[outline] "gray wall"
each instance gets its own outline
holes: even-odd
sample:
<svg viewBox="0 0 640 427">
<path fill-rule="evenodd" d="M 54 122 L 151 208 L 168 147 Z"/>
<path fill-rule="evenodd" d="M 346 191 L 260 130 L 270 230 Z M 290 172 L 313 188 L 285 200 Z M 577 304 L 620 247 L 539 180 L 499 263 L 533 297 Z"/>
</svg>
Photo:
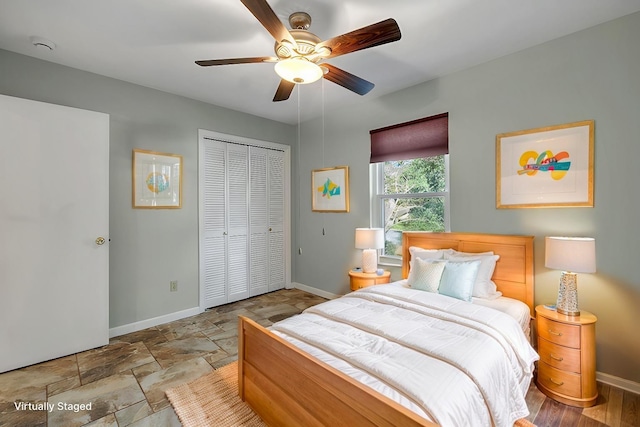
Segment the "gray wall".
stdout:
<svg viewBox="0 0 640 427">
<path fill-rule="evenodd" d="M 198 228 L 197 175 L 198 128 L 290 145 L 295 140 L 296 128 L 291 126 L 228 110 L 185 98 L 20 55 L 0 50 L 0 93 L 7 95 L 102 112 L 110 114 L 110 328 L 173 313 L 198 306 Z M 132 209 L 131 184 L 132 152 L 134 148 L 179 154 L 183 156 L 183 208 L 178 210 L 160 210 Z M 178 280 L 178 292 L 169 292 L 170 280 Z M 83 159 L 70 159 L 74 163 Z"/>
<path fill-rule="evenodd" d="M 349 165 L 351 174 L 351 212 L 347 214 L 312 213 L 308 203 L 301 203 L 299 243 L 304 253 L 296 256 L 297 282 L 333 293 L 345 293 L 348 289 L 347 269 L 359 264 L 360 252 L 354 249 L 354 228 L 369 225 L 368 170 L 369 130 L 449 111 L 452 223 L 452 231 L 523 234 L 535 235 L 536 304 L 555 301 L 560 273 L 544 268 L 544 235 L 595 236 L 597 247 L 597 273 L 579 275 L 580 307 L 597 315 L 597 370 L 607 374 L 640 383 L 640 334 L 636 333 L 640 320 L 640 278 L 636 264 L 640 253 L 640 233 L 637 222 L 640 215 L 639 182 L 640 136 L 640 12 L 590 29 L 362 104 L 357 107 L 325 113 L 324 164 L 322 158 L 321 120 L 302 124 L 300 200 L 310 200 L 310 170 L 326 166 Z M 495 205 L 495 134 L 584 120 L 595 119 L 595 208 L 520 209 L 496 210 Z"/>
</svg>

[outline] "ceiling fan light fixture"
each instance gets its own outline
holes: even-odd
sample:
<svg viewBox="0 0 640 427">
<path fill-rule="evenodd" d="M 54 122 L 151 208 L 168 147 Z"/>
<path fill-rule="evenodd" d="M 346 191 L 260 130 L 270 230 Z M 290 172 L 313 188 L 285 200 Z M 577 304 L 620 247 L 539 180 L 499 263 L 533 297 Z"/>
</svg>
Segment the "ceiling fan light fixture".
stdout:
<svg viewBox="0 0 640 427">
<path fill-rule="evenodd" d="M 296 84 L 307 84 L 312 83 L 320 79 L 323 75 L 322 69 L 316 64 L 303 57 L 296 57 L 288 59 L 282 60 L 275 64 L 275 72 L 283 79 Z"/>
</svg>

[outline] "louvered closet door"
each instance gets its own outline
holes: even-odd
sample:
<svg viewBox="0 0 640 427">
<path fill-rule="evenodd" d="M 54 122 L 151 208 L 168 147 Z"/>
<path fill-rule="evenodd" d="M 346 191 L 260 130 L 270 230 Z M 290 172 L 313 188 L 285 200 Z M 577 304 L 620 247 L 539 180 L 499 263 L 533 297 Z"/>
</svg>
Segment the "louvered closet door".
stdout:
<svg viewBox="0 0 640 427">
<path fill-rule="evenodd" d="M 250 293 L 252 297 L 269 291 L 268 246 L 268 227 L 267 174 L 268 150 L 263 148 L 250 147 L 250 249 Z"/>
<path fill-rule="evenodd" d="M 227 240 L 226 228 L 227 212 L 226 189 L 226 143 L 208 140 L 200 144 L 200 183 L 201 213 L 200 259 L 201 307 L 211 307 L 227 303 L 227 292 L 226 288 L 227 278 Z"/>
<path fill-rule="evenodd" d="M 249 298 L 248 231 L 248 147 L 244 145 L 238 145 L 229 143 L 227 147 L 227 166 L 228 234 L 227 239 L 228 251 L 227 264 L 228 302 Z"/>
<path fill-rule="evenodd" d="M 268 178 L 268 245 L 269 267 L 269 283 L 268 287 L 270 291 L 284 288 L 286 279 L 285 270 L 285 243 L 284 239 L 285 221 L 285 201 L 284 190 L 285 168 L 284 153 L 279 151 L 269 150 L 267 166 Z"/>
<path fill-rule="evenodd" d="M 199 166 L 200 228 L 200 308 L 205 309 L 283 288 L 290 279 L 289 266 L 287 255 L 288 218 L 286 214 L 289 201 L 288 184 L 288 147 L 259 141 L 255 144 L 236 141 L 230 136 L 201 130 Z"/>
</svg>

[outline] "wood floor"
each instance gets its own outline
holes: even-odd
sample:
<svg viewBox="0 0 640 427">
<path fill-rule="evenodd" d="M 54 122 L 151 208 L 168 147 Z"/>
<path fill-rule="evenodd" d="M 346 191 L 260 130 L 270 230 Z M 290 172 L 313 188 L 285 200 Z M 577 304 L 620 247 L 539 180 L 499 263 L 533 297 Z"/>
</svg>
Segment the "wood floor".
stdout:
<svg viewBox="0 0 640 427">
<path fill-rule="evenodd" d="M 527 403 L 531 414 L 526 418 L 538 427 L 587 427 L 596 426 L 627 427 L 640 427 L 640 395 L 604 384 L 598 383 L 599 396 L 595 406 L 588 408 L 577 408 L 561 404 L 547 397 L 532 384 L 527 395 Z"/>
</svg>

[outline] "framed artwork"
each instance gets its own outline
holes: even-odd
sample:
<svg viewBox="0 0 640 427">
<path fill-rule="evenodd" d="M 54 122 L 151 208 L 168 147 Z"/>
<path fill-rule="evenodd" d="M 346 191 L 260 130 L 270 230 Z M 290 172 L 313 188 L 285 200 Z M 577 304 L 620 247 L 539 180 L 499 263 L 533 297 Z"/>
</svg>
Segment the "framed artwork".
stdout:
<svg viewBox="0 0 640 427">
<path fill-rule="evenodd" d="M 312 193 L 312 211 L 317 212 L 349 212 L 349 175 L 347 166 L 320 169 L 312 171 L 311 187 Z"/>
<path fill-rule="evenodd" d="M 594 120 L 584 121 L 516 132 L 500 134 L 496 136 L 496 208 L 578 207 L 593 207 Z"/>
<path fill-rule="evenodd" d="M 178 155 L 144 150 L 134 149 L 133 154 L 132 179 L 132 194 L 133 208 L 154 209 L 171 209 L 181 208 L 182 200 L 182 156 Z"/>
</svg>

